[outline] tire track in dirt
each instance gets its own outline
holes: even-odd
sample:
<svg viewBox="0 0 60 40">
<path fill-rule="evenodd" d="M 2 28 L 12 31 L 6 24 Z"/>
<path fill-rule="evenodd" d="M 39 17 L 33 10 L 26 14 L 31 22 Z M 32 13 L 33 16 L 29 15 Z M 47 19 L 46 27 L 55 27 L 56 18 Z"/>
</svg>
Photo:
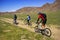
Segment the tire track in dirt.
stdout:
<svg viewBox="0 0 60 40">
<path fill-rule="evenodd" d="M 51 25 L 50 28 L 52 32 L 52 37 L 56 40 L 60 40 L 60 29 L 57 29 L 57 25 Z"/>
<path fill-rule="evenodd" d="M 50 37 L 52 37 L 56 40 L 60 40 L 60 29 L 59 31 L 56 27 L 58 26 L 54 25 L 50 25 L 50 27 L 46 26 L 46 27 L 50 28 L 52 32 L 52 36 Z M 30 25 L 30 27 L 27 25 L 26 26 L 22 20 L 18 20 L 16 21 L 20 23 L 19 24 L 15 26 L 19 26 L 18 27 L 26 29 L 32 32 L 34 32 L 34 28 L 33 28 L 32 29 Z M 2 19 L 1 20 L 11 24 L 13 24 L 13 19 L 4 18 Z M 36 25 L 36 24 L 33 23 L 33 27 Z"/>
<path fill-rule="evenodd" d="M 23 21 L 20 20 L 16 21 L 20 23 L 19 24 L 15 26 L 19 26 L 18 27 L 26 29 L 32 32 L 34 32 L 34 28 L 31 28 L 31 25 L 29 28 L 29 26 L 24 24 Z M 13 24 L 13 19 L 4 18 L 2 19 L 1 20 L 11 24 Z"/>
</svg>

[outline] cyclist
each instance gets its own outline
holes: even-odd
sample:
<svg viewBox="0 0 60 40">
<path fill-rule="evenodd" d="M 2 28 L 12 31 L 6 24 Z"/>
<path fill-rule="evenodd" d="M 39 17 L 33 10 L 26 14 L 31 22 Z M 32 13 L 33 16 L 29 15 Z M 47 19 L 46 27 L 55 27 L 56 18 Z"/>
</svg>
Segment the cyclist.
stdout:
<svg viewBox="0 0 60 40">
<path fill-rule="evenodd" d="M 17 22 L 16 19 L 17 21 L 17 16 L 18 15 L 14 14 L 14 23 L 17 24 Z"/>
<path fill-rule="evenodd" d="M 27 21 L 28 25 L 30 25 L 30 21 L 31 19 L 30 15 L 27 15 Z"/>
<path fill-rule="evenodd" d="M 45 24 L 46 24 L 47 18 L 46 14 L 40 12 L 38 13 L 38 19 L 37 19 L 37 23 L 39 22 L 39 23 L 42 23 L 42 29 L 44 29 L 45 28 Z M 41 19 L 41 20 L 40 19 Z M 40 21 L 39 20 L 40 20 Z"/>
</svg>

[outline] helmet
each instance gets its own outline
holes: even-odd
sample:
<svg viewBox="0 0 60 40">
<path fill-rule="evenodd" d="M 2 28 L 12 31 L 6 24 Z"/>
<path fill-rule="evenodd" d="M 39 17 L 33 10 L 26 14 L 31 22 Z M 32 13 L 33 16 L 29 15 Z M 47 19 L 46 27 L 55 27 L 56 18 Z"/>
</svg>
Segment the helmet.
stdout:
<svg viewBox="0 0 60 40">
<path fill-rule="evenodd" d="M 27 16 L 29 16 L 28 14 Z"/>
<path fill-rule="evenodd" d="M 38 12 L 38 15 L 42 13 L 40 12 Z"/>
</svg>

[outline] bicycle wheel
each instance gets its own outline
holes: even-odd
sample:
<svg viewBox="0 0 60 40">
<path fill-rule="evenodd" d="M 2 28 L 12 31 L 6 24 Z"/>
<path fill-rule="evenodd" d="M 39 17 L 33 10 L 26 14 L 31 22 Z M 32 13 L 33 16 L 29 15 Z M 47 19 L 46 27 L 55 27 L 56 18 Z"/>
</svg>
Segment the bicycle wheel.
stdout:
<svg viewBox="0 0 60 40">
<path fill-rule="evenodd" d="M 52 34 L 52 33 L 50 29 L 49 28 L 45 28 L 44 31 L 44 35 L 48 36 L 49 38 Z"/>
</svg>

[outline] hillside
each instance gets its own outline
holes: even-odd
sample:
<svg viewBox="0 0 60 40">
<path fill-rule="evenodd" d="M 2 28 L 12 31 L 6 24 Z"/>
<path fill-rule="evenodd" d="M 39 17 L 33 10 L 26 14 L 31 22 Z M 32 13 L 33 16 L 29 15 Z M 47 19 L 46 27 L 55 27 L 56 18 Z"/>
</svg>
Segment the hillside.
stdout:
<svg viewBox="0 0 60 40">
<path fill-rule="evenodd" d="M 57 11 L 55 10 L 60 10 L 60 0 L 56 0 L 51 6 L 51 9 L 49 9 L 55 11 L 53 10 Z"/>
<path fill-rule="evenodd" d="M 17 12 L 22 12 L 29 13 L 27 12 L 31 13 L 29 12 L 35 12 L 41 10 L 40 7 L 26 7 L 22 8 L 16 11 Z"/>
<path fill-rule="evenodd" d="M 55 11 L 60 10 L 60 0 L 56 0 L 55 2 L 51 4 L 47 3 L 45 4 L 41 7 L 25 7 L 18 10 L 15 12 L 22 12 L 26 13 L 30 12 L 28 13 L 33 12 L 44 11 Z"/>
<path fill-rule="evenodd" d="M 54 40 L 54 38 L 45 36 L 39 33 L 33 32 L 33 30 L 32 30 L 33 28 L 32 28 L 28 26 L 26 27 L 26 25 L 24 26 L 24 24 L 21 24 L 22 22 L 19 22 L 19 24 L 18 25 L 16 25 L 12 23 L 13 19 L 9 19 L 9 18 L 6 19 L 5 18 L 2 19 L 2 18 L 0 18 L 0 40 Z M 19 20 L 20 21 L 20 20 Z"/>
</svg>

